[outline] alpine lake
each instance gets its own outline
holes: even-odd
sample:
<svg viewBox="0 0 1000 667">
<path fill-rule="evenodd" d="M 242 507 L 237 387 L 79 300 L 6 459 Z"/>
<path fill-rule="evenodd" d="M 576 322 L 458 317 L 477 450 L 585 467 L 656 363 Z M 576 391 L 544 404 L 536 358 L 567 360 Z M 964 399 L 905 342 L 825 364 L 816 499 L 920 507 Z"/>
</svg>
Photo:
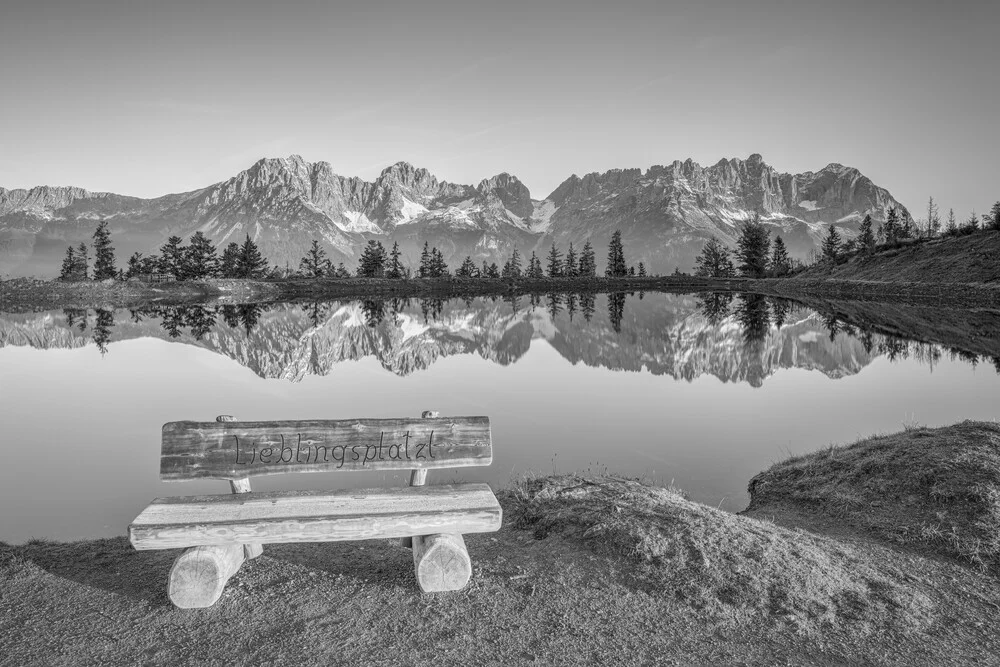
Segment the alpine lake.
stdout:
<svg viewBox="0 0 1000 667">
<path fill-rule="evenodd" d="M 210 421 L 223 414 L 250 421 L 417 416 L 430 409 L 444 416 L 483 415 L 491 418 L 494 455 L 492 466 L 431 472 L 427 482 L 486 481 L 498 488 L 523 475 L 578 471 L 636 476 L 681 488 L 694 500 L 736 512 L 746 507 L 748 480 L 785 457 L 916 424 L 938 426 L 967 419 L 996 420 L 1000 415 L 1000 311 L 841 301 L 799 303 L 765 296 L 709 293 L 558 294 L 516 297 L 399 299 L 228 305 L 153 306 L 138 310 L 62 310 L 0 314 L 0 400 L 4 445 L 0 470 L 0 540 L 16 544 L 35 538 L 70 540 L 121 535 L 134 516 L 155 496 L 226 492 L 226 481 L 160 482 L 159 474 L 161 424 L 181 420 Z M 354 474 L 275 475 L 254 479 L 254 490 L 407 484 L 404 472 L 369 472 Z"/>
</svg>

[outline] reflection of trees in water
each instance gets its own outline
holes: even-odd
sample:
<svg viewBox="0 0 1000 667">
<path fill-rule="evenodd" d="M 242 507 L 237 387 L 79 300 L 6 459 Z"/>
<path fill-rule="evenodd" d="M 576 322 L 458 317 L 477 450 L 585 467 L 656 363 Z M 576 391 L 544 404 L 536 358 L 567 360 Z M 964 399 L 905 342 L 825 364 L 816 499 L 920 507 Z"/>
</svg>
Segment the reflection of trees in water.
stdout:
<svg viewBox="0 0 1000 667">
<path fill-rule="evenodd" d="M 97 309 L 94 330 L 93 339 L 102 356 L 107 353 L 107 345 L 111 338 L 111 332 L 114 326 L 114 310 Z"/>
<path fill-rule="evenodd" d="M 566 302 L 567 310 L 570 322 L 572 322 L 574 318 L 574 315 L 577 309 L 577 302 L 578 298 L 576 294 L 570 293 L 566 295 Z"/>
<path fill-rule="evenodd" d="M 381 323 L 385 316 L 385 309 L 386 305 L 384 300 L 372 299 L 361 301 L 361 307 L 366 325 L 370 328 L 375 328 Z"/>
<path fill-rule="evenodd" d="M 784 324 L 791 308 L 791 304 L 789 301 L 782 299 L 772 299 L 771 302 L 772 320 L 776 328 L 780 329 Z"/>
<path fill-rule="evenodd" d="M 81 333 L 85 331 L 87 326 L 87 315 L 88 311 L 85 309 L 80 309 L 68 308 L 62 310 L 67 320 L 68 327 L 72 328 L 75 324 Z"/>
<path fill-rule="evenodd" d="M 314 328 L 318 327 L 321 322 L 325 322 L 328 318 L 333 305 L 331 302 L 317 302 L 304 303 L 300 309 L 307 314 L 311 323 Z"/>
<path fill-rule="evenodd" d="M 440 298 L 427 297 L 420 299 L 420 306 L 423 318 L 425 324 L 432 320 L 437 321 L 442 315 L 444 304 L 444 300 Z"/>
<path fill-rule="evenodd" d="M 615 333 L 621 333 L 621 323 L 624 313 L 624 309 L 626 297 L 625 293 L 608 293 L 608 307 L 609 319 Z"/>
<path fill-rule="evenodd" d="M 770 305 L 765 296 L 754 294 L 741 294 L 735 310 L 735 316 L 742 329 L 744 345 L 754 345 L 762 343 L 765 339 L 770 329 Z"/>
<path fill-rule="evenodd" d="M 561 310 L 562 302 L 562 295 L 557 293 L 547 294 L 547 310 L 553 320 L 555 320 Z"/>
<path fill-rule="evenodd" d="M 729 315 L 729 308 L 733 298 L 733 294 L 729 293 L 713 293 L 699 295 L 698 300 L 702 313 L 710 325 L 717 326 Z"/>
<path fill-rule="evenodd" d="M 596 295 L 592 293 L 583 293 L 580 295 L 581 311 L 583 313 L 585 321 L 589 323 L 590 322 L 595 311 Z"/>
</svg>

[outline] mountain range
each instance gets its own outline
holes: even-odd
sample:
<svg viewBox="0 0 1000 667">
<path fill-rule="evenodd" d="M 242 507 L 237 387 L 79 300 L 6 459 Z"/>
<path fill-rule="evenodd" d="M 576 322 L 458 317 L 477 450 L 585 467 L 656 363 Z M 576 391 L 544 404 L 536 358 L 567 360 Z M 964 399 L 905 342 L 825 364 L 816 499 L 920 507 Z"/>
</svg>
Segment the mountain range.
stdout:
<svg viewBox="0 0 1000 667">
<path fill-rule="evenodd" d="M 228 180 L 194 191 L 147 199 L 69 187 L 41 186 L 29 189 L 0 190 L 0 274 L 50 276 L 56 274 L 67 245 L 89 240 L 99 220 L 108 220 L 120 265 L 133 252 L 154 253 L 171 234 L 186 237 L 201 230 L 220 246 L 252 236 L 272 264 L 296 266 L 313 238 L 321 242 L 332 260 L 354 268 L 363 246 L 370 238 L 399 243 L 408 263 L 414 266 L 425 241 L 439 248 L 453 269 L 467 254 L 475 260 L 502 263 L 514 249 L 543 256 L 552 242 L 564 250 L 571 241 L 578 249 L 588 240 L 594 244 L 601 271 L 606 244 L 614 230 L 621 229 L 629 263 L 644 262 L 652 274 L 691 269 L 704 242 L 712 235 L 733 246 L 739 223 L 757 212 L 774 233 L 782 235 L 793 256 L 805 258 L 819 243 L 830 224 L 838 224 L 850 238 L 866 213 L 880 223 L 891 206 L 906 211 L 899 202 L 856 169 L 833 163 L 816 172 L 780 173 L 754 154 L 745 159 L 724 159 L 706 168 L 689 159 L 646 169 L 618 169 L 568 178 L 544 199 L 537 200 L 517 177 L 504 172 L 471 186 L 440 181 L 425 169 L 401 162 L 386 168 L 373 182 L 336 174 L 328 162 L 307 162 L 298 156 L 262 159 Z"/>
<path fill-rule="evenodd" d="M 534 307 L 526 296 L 515 302 L 477 299 L 467 303 L 458 299 L 445 302 L 437 312 L 426 315 L 418 302 L 393 313 L 388 309 L 374 326 L 362 301 L 318 304 L 282 304 L 254 313 L 251 327 L 212 316 L 198 336 L 185 326 L 173 327 L 166 322 L 172 315 L 132 317 L 128 311 L 117 311 L 103 335 L 111 355 L 116 341 L 153 338 L 200 347 L 232 359 L 262 377 L 299 381 L 310 375 L 328 376 L 340 363 L 374 357 L 388 371 L 402 376 L 418 372 L 449 356 L 471 355 L 505 366 L 519 361 L 535 341 L 545 341 L 570 363 L 618 371 L 645 372 L 690 381 L 709 375 L 723 381 L 761 386 L 765 379 L 784 367 L 815 370 L 835 379 L 856 374 L 875 358 L 855 336 L 831 336 L 822 317 L 804 308 L 792 308 L 781 327 L 764 325 L 759 340 L 748 343 L 738 316 L 733 314 L 714 322 L 706 316 L 698 299 L 689 295 L 649 294 L 643 299 L 623 296 L 617 322 L 613 319 L 611 296 L 598 295 L 589 314 L 579 299 L 571 312 L 565 296 L 556 309 L 547 300 Z M 67 311 L 0 314 L 0 346 L 28 346 L 40 349 L 65 349 L 94 345 L 97 322 L 94 313 L 71 320 Z"/>
</svg>

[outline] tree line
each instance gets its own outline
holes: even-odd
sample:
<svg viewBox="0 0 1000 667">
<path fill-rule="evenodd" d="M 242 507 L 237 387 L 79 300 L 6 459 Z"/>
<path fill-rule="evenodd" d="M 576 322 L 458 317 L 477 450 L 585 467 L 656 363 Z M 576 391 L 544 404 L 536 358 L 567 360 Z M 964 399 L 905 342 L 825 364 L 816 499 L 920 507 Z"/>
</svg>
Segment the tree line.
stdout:
<svg viewBox="0 0 1000 667">
<path fill-rule="evenodd" d="M 885 223 L 876 228 L 870 215 L 865 216 L 855 238 L 845 240 L 835 224 L 830 226 L 821 244 L 816 261 L 834 263 L 857 253 L 872 255 L 880 248 L 891 248 L 912 240 L 929 239 L 942 236 L 958 236 L 970 234 L 980 229 L 1000 230 L 1000 201 L 994 204 L 989 214 L 979 217 L 974 213 L 962 225 L 956 222 L 954 211 L 950 210 L 946 223 L 942 224 L 936 203 L 930 197 L 927 218 L 922 224 L 915 222 L 907 210 L 900 214 L 894 206 L 887 211 Z M 706 277 L 727 278 L 739 276 L 753 278 L 776 277 L 787 275 L 806 265 L 790 257 L 784 240 L 778 235 L 771 239 L 770 233 L 761 221 L 759 214 L 755 213 L 750 219 L 738 225 L 736 247 L 731 250 L 715 237 L 709 239 L 696 260 L 695 275 Z"/>
<path fill-rule="evenodd" d="M 186 246 L 180 236 L 171 236 L 155 255 L 146 256 L 136 251 L 124 267 L 118 267 L 107 223 L 101 220 L 93 236 L 94 263 L 91 270 L 88 245 L 84 242 L 67 248 L 59 278 L 65 281 L 150 279 L 157 275 L 178 280 L 197 280 L 209 278 L 263 279 L 269 277 L 287 277 L 289 272 L 276 267 L 270 268 L 256 243 L 247 235 L 242 244 L 231 242 L 220 254 L 213 242 L 200 231 L 196 232 Z M 416 271 L 404 265 L 398 241 L 388 250 L 379 240 L 369 240 L 362 252 L 354 275 L 342 262 L 335 266 L 318 240 L 313 239 L 293 276 L 312 278 L 348 278 L 352 276 L 374 278 L 407 279 L 416 276 L 422 278 L 478 278 L 512 280 L 523 279 L 597 277 L 596 253 L 590 240 L 578 252 L 571 241 L 565 253 L 553 242 L 543 263 L 533 250 L 525 265 L 516 246 L 502 267 L 485 261 L 479 266 L 468 255 L 453 274 L 440 250 L 425 241 Z M 626 261 L 621 232 L 615 230 L 609 242 L 605 277 L 647 276 L 645 264 L 629 265 Z"/>
<path fill-rule="evenodd" d="M 230 242 L 220 256 L 216 247 L 201 231 L 195 232 L 186 246 L 180 236 L 170 236 L 157 255 L 146 256 L 137 251 L 129 258 L 125 267 L 117 267 L 115 253 L 106 221 L 100 221 L 93 236 L 94 262 L 92 272 L 89 263 L 89 250 L 86 243 L 68 247 L 61 266 L 60 279 L 66 281 L 81 281 L 91 279 L 98 281 L 148 278 L 156 274 L 167 274 L 176 280 L 196 280 L 215 277 L 228 278 L 264 278 L 270 274 L 268 264 L 254 241 L 247 235 L 243 243 Z"/>
</svg>

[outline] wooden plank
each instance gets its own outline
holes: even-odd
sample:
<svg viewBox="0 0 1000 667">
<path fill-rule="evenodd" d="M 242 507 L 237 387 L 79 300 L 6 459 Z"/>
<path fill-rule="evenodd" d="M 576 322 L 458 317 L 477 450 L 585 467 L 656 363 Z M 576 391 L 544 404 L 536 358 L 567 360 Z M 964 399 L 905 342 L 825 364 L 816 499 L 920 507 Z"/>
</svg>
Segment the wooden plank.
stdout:
<svg viewBox="0 0 1000 667">
<path fill-rule="evenodd" d="M 169 422 L 162 427 L 161 478 L 165 480 L 208 478 L 228 479 L 295 472 L 425 469 L 489 465 L 493 460 L 489 417 L 443 417 L 431 419 L 374 419 L 240 422 Z"/>
<path fill-rule="evenodd" d="M 137 550 L 216 545 L 313 542 L 392 538 L 440 533 L 472 533 L 497 531 L 501 526 L 502 510 L 489 485 L 482 483 L 382 489 L 278 492 L 163 498 L 154 500 L 135 520 L 129 528 L 130 541 Z"/>
</svg>

